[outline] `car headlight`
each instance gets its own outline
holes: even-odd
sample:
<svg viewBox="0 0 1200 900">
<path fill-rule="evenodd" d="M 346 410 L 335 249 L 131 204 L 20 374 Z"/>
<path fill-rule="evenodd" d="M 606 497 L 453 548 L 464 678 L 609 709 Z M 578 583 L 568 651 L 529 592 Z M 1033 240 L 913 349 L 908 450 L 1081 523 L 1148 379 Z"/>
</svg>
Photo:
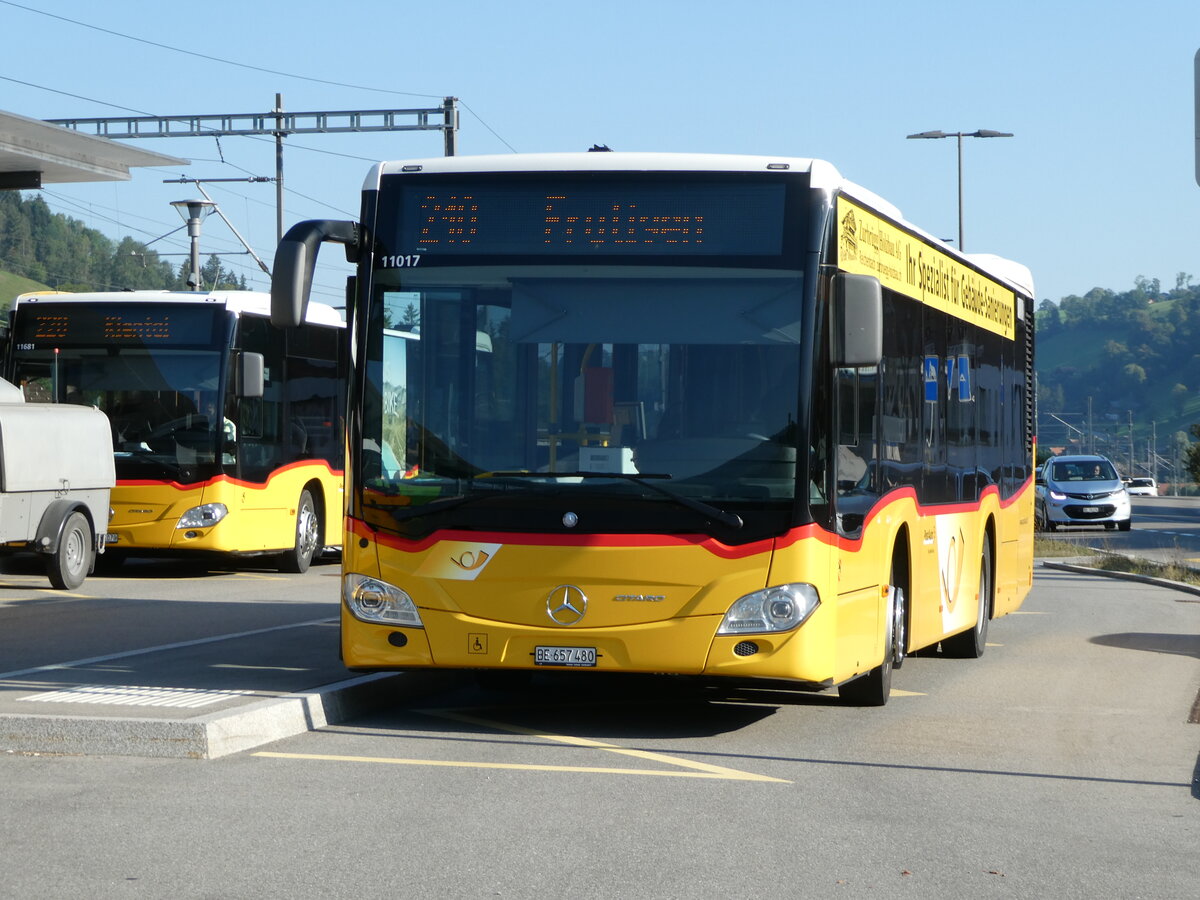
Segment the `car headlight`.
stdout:
<svg viewBox="0 0 1200 900">
<path fill-rule="evenodd" d="M 423 628 L 423 623 L 415 604 L 405 591 L 373 577 L 359 574 L 346 574 L 343 580 L 343 597 L 352 614 L 363 621 L 396 626 Z"/>
<path fill-rule="evenodd" d="M 821 603 L 815 586 L 804 583 L 797 583 L 772 587 L 743 596 L 732 605 L 726 614 L 718 630 L 718 634 L 740 634 L 782 632 L 796 627 L 808 619 Z"/>
<path fill-rule="evenodd" d="M 1049 493 L 1050 498 L 1055 501 L 1061 502 L 1067 499 L 1067 495 L 1062 492 L 1051 490 Z"/>
<path fill-rule="evenodd" d="M 177 524 L 177 529 L 208 527 L 220 522 L 228 513 L 227 507 L 221 503 L 209 503 L 189 509 L 182 514 Z"/>
</svg>

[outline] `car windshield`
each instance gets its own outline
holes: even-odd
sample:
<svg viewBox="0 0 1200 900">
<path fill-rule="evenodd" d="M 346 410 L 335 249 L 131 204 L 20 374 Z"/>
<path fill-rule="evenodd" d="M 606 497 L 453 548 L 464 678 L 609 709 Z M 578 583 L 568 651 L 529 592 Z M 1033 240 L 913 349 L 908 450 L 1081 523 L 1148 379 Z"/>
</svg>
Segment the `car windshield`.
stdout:
<svg viewBox="0 0 1200 900">
<path fill-rule="evenodd" d="M 1052 467 L 1052 477 L 1054 481 L 1062 482 L 1069 481 L 1116 481 L 1117 477 L 1115 470 L 1110 462 L 1106 460 L 1084 460 L 1080 461 L 1056 461 Z"/>
</svg>

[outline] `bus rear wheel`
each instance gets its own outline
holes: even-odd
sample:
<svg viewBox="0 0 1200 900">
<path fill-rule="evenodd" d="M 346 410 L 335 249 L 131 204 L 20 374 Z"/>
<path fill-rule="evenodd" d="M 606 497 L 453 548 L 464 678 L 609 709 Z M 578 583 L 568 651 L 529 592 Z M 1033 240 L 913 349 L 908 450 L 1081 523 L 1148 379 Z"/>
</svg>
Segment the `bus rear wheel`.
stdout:
<svg viewBox="0 0 1200 900">
<path fill-rule="evenodd" d="M 52 584 L 58 589 L 73 590 L 82 585 L 92 566 L 93 545 L 92 530 L 85 516 L 79 512 L 73 512 L 66 518 L 57 550 L 47 559 L 47 574 Z"/>
<path fill-rule="evenodd" d="M 297 504 L 296 520 L 295 543 L 292 549 L 284 552 L 280 557 L 279 570 L 283 572 L 303 573 L 308 570 L 318 548 L 320 533 L 315 504 L 309 490 L 304 489 Z"/>
</svg>

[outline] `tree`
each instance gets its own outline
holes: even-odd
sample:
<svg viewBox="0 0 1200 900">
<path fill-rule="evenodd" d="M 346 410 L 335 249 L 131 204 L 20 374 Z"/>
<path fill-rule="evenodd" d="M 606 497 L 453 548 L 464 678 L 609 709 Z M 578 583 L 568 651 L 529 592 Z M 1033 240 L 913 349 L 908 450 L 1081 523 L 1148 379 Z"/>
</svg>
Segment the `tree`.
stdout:
<svg viewBox="0 0 1200 900">
<path fill-rule="evenodd" d="M 1190 443 L 1185 450 L 1184 462 L 1185 468 L 1194 483 L 1200 484 L 1200 443 Z M 1191 424 L 1190 431 L 1193 436 L 1200 439 L 1200 424 Z"/>
<path fill-rule="evenodd" d="M 1173 406 L 1177 415 L 1183 415 L 1187 402 L 1190 398 L 1190 392 L 1185 384 L 1180 383 L 1176 383 L 1171 390 L 1170 394 Z"/>
<path fill-rule="evenodd" d="M 242 290 L 246 289 L 245 277 L 236 275 L 233 271 L 225 269 L 221 264 L 219 256 L 212 253 L 201 267 L 200 275 L 202 283 L 197 289 L 202 288 L 206 290 Z M 181 265 L 181 276 L 185 283 L 190 269 L 190 262 Z"/>
<path fill-rule="evenodd" d="M 1122 373 L 1128 385 L 1135 388 L 1143 386 L 1147 380 L 1146 370 L 1142 366 L 1131 363 L 1123 366 Z"/>
<path fill-rule="evenodd" d="M 1053 334 L 1062 328 L 1062 316 L 1057 305 L 1045 298 L 1039 305 L 1036 316 L 1035 325 L 1038 333 Z"/>
<path fill-rule="evenodd" d="M 180 286 L 172 266 L 162 263 L 140 243 L 125 237 L 116 245 L 102 233 L 84 226 L 81 222 L 51 211 L 41 196 L 25 197 L 18 191 L 0 191 L 0 267 L 57 289 L 100 290 L 173 288 Z"/>
</svg>

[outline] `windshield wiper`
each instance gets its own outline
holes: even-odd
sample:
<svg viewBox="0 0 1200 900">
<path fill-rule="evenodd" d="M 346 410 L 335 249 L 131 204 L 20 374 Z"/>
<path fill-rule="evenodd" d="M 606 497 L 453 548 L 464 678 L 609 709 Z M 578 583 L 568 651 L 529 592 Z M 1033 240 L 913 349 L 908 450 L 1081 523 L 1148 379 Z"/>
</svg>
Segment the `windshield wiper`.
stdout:
<svg viewBox="0 0 1200 900">
<path fill-rule="evenodd" d="M 672 475 L 655 473 L 639 474 L 598 472 L 552 472 L 496 471 L 488 475 L 499 478 L 576 478 L 593 479 L 604 478 L 625 480 L 647 488 L 654 492 L 666 497 L 679 505 L 713 519 L 730 528 L 739 529 L 745 524 L 739 515 L 684 495 L 678 494 L 654 483 L 652 479 L 670 479 Z"/>
</svg>

